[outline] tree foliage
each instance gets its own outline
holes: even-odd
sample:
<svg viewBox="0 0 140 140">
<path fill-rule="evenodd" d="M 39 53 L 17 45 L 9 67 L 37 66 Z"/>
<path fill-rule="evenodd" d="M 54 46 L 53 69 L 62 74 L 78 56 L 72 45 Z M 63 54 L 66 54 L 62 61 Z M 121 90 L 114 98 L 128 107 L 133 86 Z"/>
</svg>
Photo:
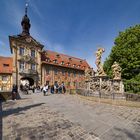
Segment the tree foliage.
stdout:
<svg viewBox="0 0 140 140">
<path fill-rule="evenodd" d="M 120 32 L 118 36 L 119 37 L 116 37 L 114 44 L 115 44 L 112 49 L 110 54 L 106 60 L 105 60 L 104 64 L 104 68 L 106 72 L 109 76 L 112 76 L 111 66 L 113 65 L 114 61 L 118 62 L 120 65 L 122 69 L 122 78 L 128 80 L 134 79 L 132 80 L 135 81 L 139 81 L 140 83 L 140 75 L 139 77 L 140 69 L 140 25 L 136 25 L 136 26 L 128 28 L 124 32 Z"/>
</svg>

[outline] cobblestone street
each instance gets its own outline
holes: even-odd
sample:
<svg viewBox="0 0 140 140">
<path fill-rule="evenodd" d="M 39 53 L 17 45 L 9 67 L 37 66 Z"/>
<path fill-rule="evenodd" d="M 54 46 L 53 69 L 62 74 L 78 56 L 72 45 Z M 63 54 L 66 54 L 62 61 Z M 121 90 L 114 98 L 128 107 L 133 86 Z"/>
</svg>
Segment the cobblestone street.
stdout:
<svg viewBox="0 0 140 140">
<path fill-rule="evenodd" d="M 60 95 L 56 94 L 54 95 L 44 96 L 41 94 L 33 94 L 31 95 L 24 95 L 21 100 L 11 101 L 4 102 L 2 106 L 3 113 L 2 111 L 3 123 L 3 140 L 41 140 L 39 139 L 46 140 L 100 140 L 98 139 L 105 140 L 140 140 L 140 108 L 132 108 L 126 107 L 116 106 L 100 103 L 95 102 L 91 103 L 87 101 L 81 100 L 78 96 L 74 95 Z"/>
</svg>

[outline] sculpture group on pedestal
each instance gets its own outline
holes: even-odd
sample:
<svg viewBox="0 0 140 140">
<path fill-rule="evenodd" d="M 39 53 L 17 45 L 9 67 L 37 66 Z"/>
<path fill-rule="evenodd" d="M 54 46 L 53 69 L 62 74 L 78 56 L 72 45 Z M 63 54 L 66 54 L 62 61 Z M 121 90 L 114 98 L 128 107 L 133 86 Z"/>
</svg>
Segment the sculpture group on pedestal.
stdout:
<svg viewBox="0 0 140 140">
<path fill-rule="evenodd" d="M 95 71 L 93 69 L 89 68 L 88 67 L 85 71 L 85 84 L 88 90 L 90 89 L 94 92 L 99 91 L 99 93 L 103 92 L 105 94 L 109 94 L 113 92 L 118 93 L 123 93 L 123 89 L 121 88 L 123 84 L 121 80 L 121 68 L 117 62 L 114 62 L 111 68 L 112 68 L 113 75 L 113 79 L 110 79 L 106 74 L 103 68 L 103 66 L 101 62 L 102 55 L 105 50 L 104 48 L 98 48 L 98 50 L 96 52 L 96 59 L 95 63 L 97 67 L 97 72 L 95 76 Z"/>
</svg>

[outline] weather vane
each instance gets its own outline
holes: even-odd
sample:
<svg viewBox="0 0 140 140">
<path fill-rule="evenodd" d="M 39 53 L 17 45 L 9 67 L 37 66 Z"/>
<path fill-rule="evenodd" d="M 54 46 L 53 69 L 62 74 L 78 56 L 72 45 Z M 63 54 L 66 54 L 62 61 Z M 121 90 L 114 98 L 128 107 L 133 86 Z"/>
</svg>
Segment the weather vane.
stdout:
<svg viewBox="0 0 140 140">
<path fill-rule="evenodd" d="M 25 15 L 27 15 L 27 9 L 29 4 L 29 0 L 26 0 L 25 9 Z"/>
</svg>

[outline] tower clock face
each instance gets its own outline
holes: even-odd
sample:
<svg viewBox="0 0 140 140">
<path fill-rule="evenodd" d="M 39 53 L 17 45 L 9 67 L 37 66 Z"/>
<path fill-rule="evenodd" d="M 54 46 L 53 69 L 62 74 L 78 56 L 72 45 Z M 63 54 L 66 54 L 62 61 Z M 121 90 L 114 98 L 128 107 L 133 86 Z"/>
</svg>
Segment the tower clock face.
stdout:
<svg viewBox="0 0 140 140">
<path fill-rule="evenodd" d="M 26 40 L 29 44 L 31 42 L 31 38 L 29 37 L 27 37 Z"/>
</svg>

